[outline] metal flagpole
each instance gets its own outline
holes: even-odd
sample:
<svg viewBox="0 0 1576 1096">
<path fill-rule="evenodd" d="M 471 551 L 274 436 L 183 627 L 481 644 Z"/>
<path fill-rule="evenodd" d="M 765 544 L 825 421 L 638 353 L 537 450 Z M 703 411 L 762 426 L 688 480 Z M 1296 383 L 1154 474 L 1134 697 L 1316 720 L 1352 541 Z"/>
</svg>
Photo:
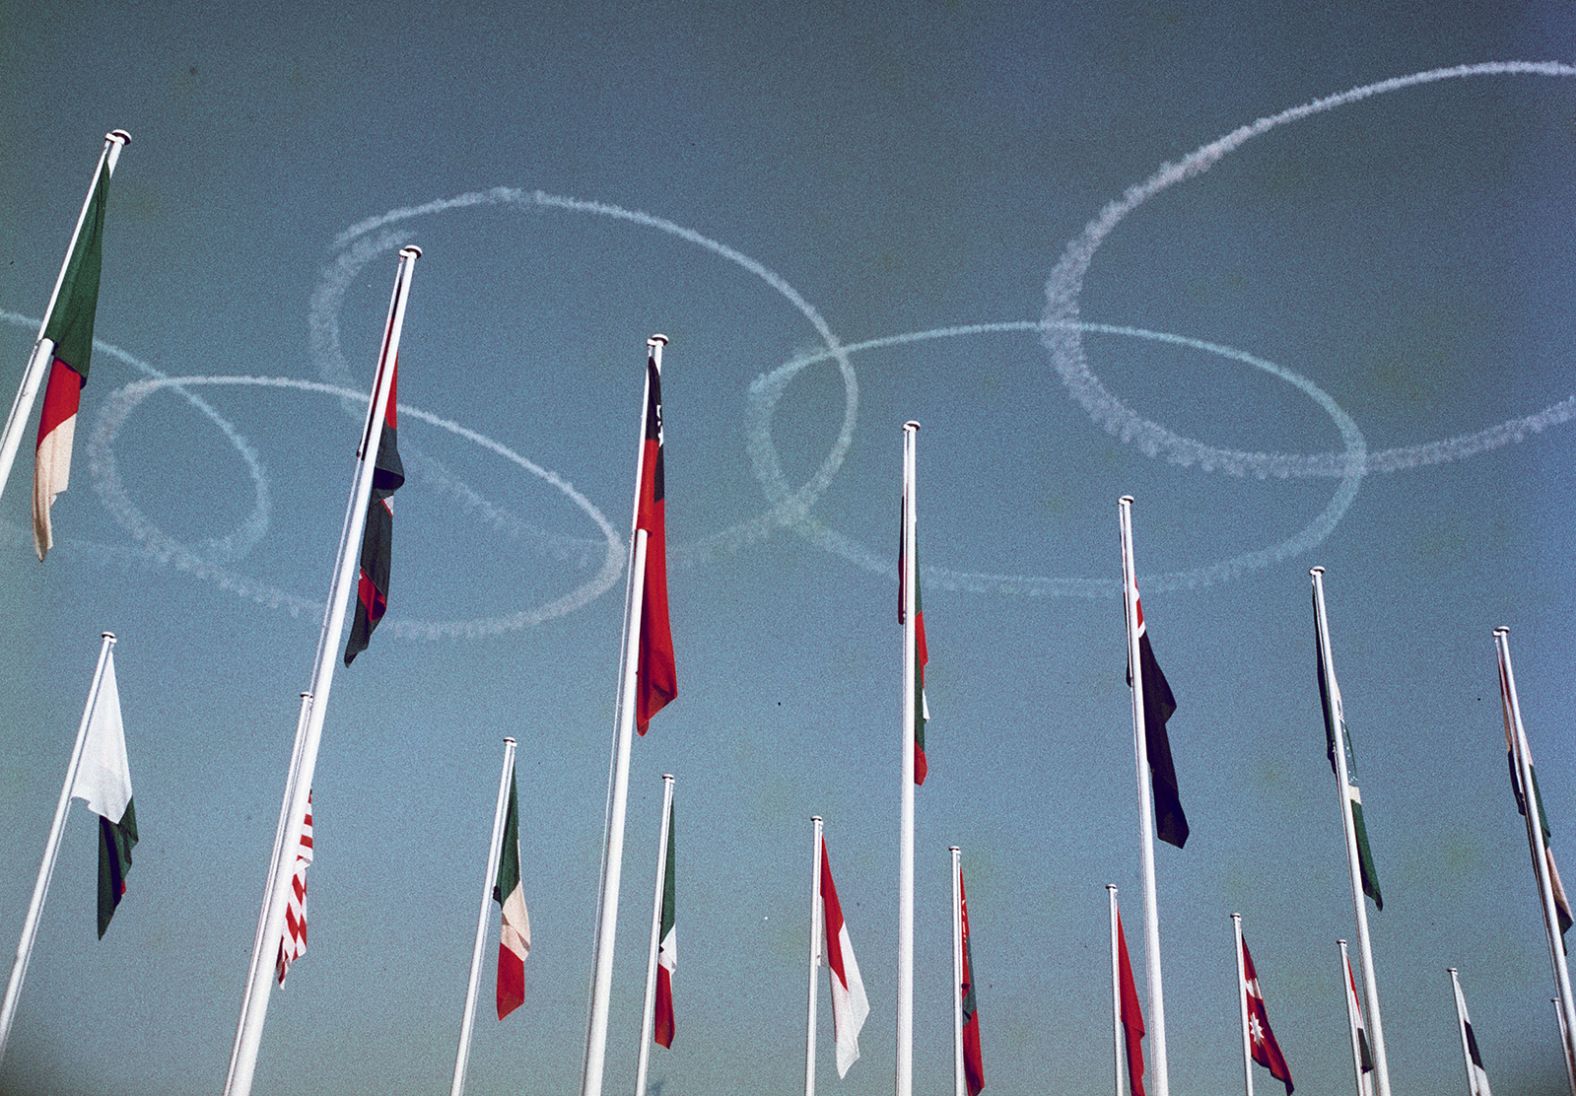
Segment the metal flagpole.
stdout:
<svg viewBox="0 0 1576 1096">
<path fill-rule="evenodd" d="M 1364 995 L 1368 1009 L 1370 1039 L 1379 1096 L 1390 1096 L 1387 1061 L 1369 931 L 1349 789 L 1346 731 L 1335 675 L 1323 588 L 1324 567 L 1316 566 L 1310 569 L 1315 605 L 1317 636 L 1324 668 L 1325 719 L 1339 737 L 1334 750 L 1341 816 L 1356 917 L 1359 947 L 1364 968 Z"/>
<path fill-rule="evenodd" d="M 1243 959 L 1243 942 L 1240 913 L 1232 913 L 1231 918 L 1233 925 L 1236 954 L 1236 966 L 1238 987 L 1239 1013 L 1241 1024 L 1245 1088 L 1246 1096 L 1253 1096 L 1251 1041 L 1247 996 L 1247 983 L 1245 967 Z"/>
<path fill-rule="evenodd" d="M 1466 1031 L 1467 1018 L 1464 1008 L 1464 1001 L 1459 982 L 1457 968 L 1449 967 L 1445 969 L 1450 976 L 1454 994 L 1454 1000 L 1458 1023 L 1458 1034 L 1462 1049 L 1465 1072 L 1468 1084 L 1468 1096 L 1477 1096 L 1478 1089 L 1476 1083 Z"/>
<path fill-rule="evenodd" d="M 68 765 L 65 781 L 55 810 L 35 884 L 25 916 L 22 931 L 3 1001 L 0 1005 L 0 1061 L 4 1055 L 14 1022 L 18 1000 L 36 938 L 42 909 L 51 880 L 78 770 L 84 749 L 87 731 L 116 638 L 113 633 L 105 632 L 101 634 L 101 648 L 86 703 Z"/>
<path fill-rule="evenodd" d="M 69 242 L 62 264 L 40 323 L 40 327 L 17 393 L 0 435 L 0 495 L 4 491 L 31 411 L 51 361 L 55 343 L 44 336 L 84 223 L 97 189 L 99 179 L 106 165 L 112 175 L 122 149 L 131 142 L 131 137 L 126 131 L 117 129 L 106 134 L 103 148 Z"/>
<path fill-rule="evenodd" d="M 910 420 L 903 425 L 903 509 L 904 597 L 902 718 L 903 722 L 900 773 L 900 857 L 895 1086 L 896 1096 L 912 1096 L 914 873 L 915 676 L 917 669 L 915 597 L 917 585 L 915 490 L 918 422 Z"/>
<path fill-rule="evenodd" d="M 1137 774 L 1141 839 L 1141 864 L 1144 880 L 1146 944 L 1146 971 L 1150 1001 L 1150 1023 L 1153 1037 L 1155 1096 L 1169 1096 L 1168 1069 L 1161 970 L 1159 925 L 1157 904 L 1150 777 L 1140 664 L 1138 628 L 1138 598 L 1131 523 L 1132 496 L 1122 496 L 1119 503 L 1129 673 Z"/>
<path fill-rule="evenodd" d="M 627 801 L 630 755 L 634 731 L 636 676 L 639 661 L 640 621 L 643 604 L 647 533 L 634 527 L 638 518 L 643 471 L 644 441 L 638 449 L 630 558 L 608 795 L 605 813 L 605 836 L 594 943 L 594 958 L 588 1010 L 586 1050 L 583 1065 L 581 1096 L 601 1096 L 604 1068 Z M 666 335 L 654 334 L 647 341 L 648 352 L 660 376 L 662 349 L 668 341 Z M 650 384 L 647 376 L 641 406 L 642 440 Z"/>
<path fill-rule="evenodd" d="M 658 958 L 661 932 L 661 919 L 667 864 L 666 852 L 670 833 L 674 787 L 674 775 L 663 773 L 664 791 L 657 857 L 657 865 L 652 923 L 645 986 L 645 998 L 641 1024 L 635 1088 L 635 1096 L 644 1096 L 647 1082 L 650 1046 L 653 1040 L 653 1031 Z"/>
<path fill-rule="evenodd" d="M 284 799 L 285 840 L 277 843 L 268 874 L 261 915 L 264 930 L 256 937 L 225 1088 L 226 1096 L 247 1096 L 251 1091 L 272 984 L 273 960 L 283 934 L 290 879 L 307 809 L 348 602 L 355 587 L 358 549 L 373 484 L 375 460 L 394 377 L 413 268 L 422 251 L 414 246 L 402 247 L 366 422 L 357 453 L 357 468 L 344 520 L 308 697 L 302 699 L 305 718 L 299 722 L 293 770 L 287 777 Z"/>
<path fill-rule="evenodd" d="M 451 1087 L 451 1096 L 462 1096 L 474 1022 L 475 1004 L 491 905 L 500 862 L 502 841 L 516 750 L 516 739 L 504 737 L 504 756 L 491 833 L 476 933 L 474 941 L 456 1058 Z"/>
<path fill-rule="evenodd" d="M 1121 1019 L 1121 1004 L 1118 941 L 1118 911 L 1117 886 L 1106 883 L 1108 894 L 1113 1020 L 1114 1092 L 1114 1096 L 1122 1096 L 1125 1060 L 1125 1049 Z"/>
<path fill-rule="evenodd" d="M 1541 799 L 1536 789 L 1529 744 L 1521 717 L 1509 647 L 1509 628 L 1501 626 L 1493 629 L 1504 693 L 1513 729 L 1513 757 L 1526 808 L 1525 819 L 1556 984 L 1557 999 L 1560 1004 L 1563 1022 L 1562 1048 L 1567 1060 L 1576 1060 L 1576 1046 L 1572 1045 L 1569 1032 L 1576 1031 L 1576 1007 L 1555 903 L 1548 848 L 1544 837 Z M 1576 1077 L 1572 1077 L 1571 1092 L 1576 1096 Z"/>
<path fill-rule="evenodd" d="M 822 936 L 821 891 L 820 887 L 823 822 L 821 816 L 812 816 L 813 841 L 808 992 L 807 1001 L 807 1022 L 805 1084 L 805 1096 L 814 1096 L 815 1090 L 817 999 L 818 970 L 822 956 Z"/>
<path fill-rule="evenodd" d="M 1361 1050 L 1359 1040 L 1358 1016 L 1355 1010 L 1355 999 L 1346 940 L 1339 938 L 1338 942 L 1341 958 L 1341 980 L 1343 999 L 1346 1004 L 1350 1042 L 1356 1088 L 1356 1096 L 1370 1096 L 1371 1087 L 1364 1078 L 1361 1060 Z"/>
<path fill-rule="evenodd" d="M 1563 1055 L 1569 1082 L 1572 1090 L 1576 1092 L 1576 1063 L 1573 1059 L 1570 1047 L 1569 1032 L 1566 1025 L 1559 998 L 1550 998 L 1556 1014 L 1557 1023 L 1561 1036 Z"/>
<path fill-rule="evenodd" d="M 963 1026 L 962 1007 L 963 947 L 960 883 L 961 879 L 960 848 L 956 846 L 949 846 L 952 877 L 952 930 L 954 981 L 953 989 L 954 1019 L 953 1027 L 954 1059 L 954 1084 L 955 1096 L 966 1096 L 966 1084 L 963 1059 Z"/>
</svg>

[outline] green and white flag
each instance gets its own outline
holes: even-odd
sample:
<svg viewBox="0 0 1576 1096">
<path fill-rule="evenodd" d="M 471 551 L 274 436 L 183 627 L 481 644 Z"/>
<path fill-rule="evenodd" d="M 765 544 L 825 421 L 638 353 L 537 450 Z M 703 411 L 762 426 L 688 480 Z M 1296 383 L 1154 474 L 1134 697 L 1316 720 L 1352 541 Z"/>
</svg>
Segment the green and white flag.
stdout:
<svg viewBox="0 0 1576 1096">
<path fill-rule="evenodd" d="M 131 851 L 139 838 L 112 650 L 107 653 L 103 679 L 89 718 L 82 756 L 72 786 L 72 797 L 84 801 L 100 818 L 99 880 L 98 885 L 98 934 L 102 938 L 119 903 L 126 892 L 125 876 L 131 865 Z"/>
</svg>

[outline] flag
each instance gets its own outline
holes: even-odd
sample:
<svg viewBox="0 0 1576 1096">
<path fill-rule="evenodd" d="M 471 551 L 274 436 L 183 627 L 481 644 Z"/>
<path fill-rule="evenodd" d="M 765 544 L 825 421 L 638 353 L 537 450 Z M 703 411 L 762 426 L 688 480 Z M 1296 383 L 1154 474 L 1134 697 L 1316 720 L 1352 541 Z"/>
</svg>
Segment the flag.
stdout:
<svg viewBox="0 0 1576 1096">
<path fill-rule="evenodd" d="M 961 996 L 963 1056 L 965 1080 L 969 1096 L 977 1096 L 985 1086 L 980 1038 L 980 1024 L 977 1010 L 976 989 L 971 956 L 971 938 L 966 895 L 961 867 L 958 880 L 962 946 L 962 980 L 959 990 Z"/>
<path fill-rule="evenodd" d="M 1119 1018 L 1124 1030 L 1127 1067 L 1131 1096 L 1146 1096 L 1144 1081 L 1145 1066 L 1142 1045 L 1146 1032 L 1139 999 L 1119 912 L 1117 920 L 1120 995 Z"/>
<path fill-rule="evenodd" d="M 675 845 L 673 812 L 670 804 L 668 824 L 668 835 L 665 853 L 664 884 L 660 921 L 656 993 L 654 1017 L 654 1039 L 659 1044 L 670 1049 L 675 1029 L 675 1018 L 672 994 L 672 976 L 676 969 L 675 886 Z"/>
<path fill-rule="evenodd" d="M 651 718 L 677 696 L 675 659 L 669 619 L 669 606 L 665 554 L 664 448 L 660 372 L 654 356 L 648 356 L 646 398 L 635 529 L 647 532 L 638 658 L 636 708 L 636 724 L 639 734 L 645 735 Z"/>
<path fill-rule="evenodd" d="M 1244 978 L 1243 993 L 1245 997 L 1251 1056 L 1253 1060 L 1268 1069 L 1272 1077 L 1283 1082 L 1288 1096 L 1293 1092 L 1293 1081 L 1287 1064 L 1269 1023 L 1265 1004 L 1252 959 L 1244 938 L 1241 943 Z"/>
<path fill-rule="evenodd" d="M 98 935 L 102 939 L 118 904 L 126 892 L 125 876 L 132 863 L 131 852 L 139 838 L 112 650 L 106 654 L 104 674 L 88 722 L 82 754 L 72 785 L 72 797 L 82 800 L 99 818 L 100 833 L 97 914 Z"/>
<path fill-rule="evenodd" d="M 525 991 L 524 964 L 531 947 L 529 919 L 523 895 L 520 866 L 517 789 L 515 776 L 511 772 L 509 799 L 493 898 L 501 906 L 496 991 L 497 1014 L 500 1021 L 523 1002 Z"/>
<path fill-rule="evenodd" d="M 916 785 L 922 785 L 928 773 L 928 767 L 925 751 L 925 729 L 929 716 L 927 699 L 924 686 L 925 670 L 928 660 L 928 650 L 922 606 L 916 539 L 915 582 L 914 600 L 915 608 L 915 659 L 914 678 L 910 686 L 914 695 L 914 778 Z M 906 552 L 908 517 L 908 498 L 906 484 L 902 501 L 900 531 L 898 620 L 901 626 L 906 620 Z"/>
<path fill-rule="evenodd" d="M 1463 994 L 1458 981 L 1454 978 L 1452 979 L 1467 1062 L 1470 1087 L 1470 1096 L 1492 1096 L 1489 1081 L 1470 1020 Z"/>
<path fill-rule="evenodd" d="M 1141 604 L 1136 587 L 1130 592 L 1134 601 L 1137 624 L 1140 672 L 1142 685 L 1145 742 L 1151 780 L 1157 837 L 1179 848 L 1185 846 L 1190 830 L 1182 805 L 1166 725 L 1177 706 L 1173 693 L 1154 655 L 1148 636 Z M 1131 688 L 1133 680 L 1130 668 L 1127 680 Z"/>
<path fill-rule="evenodd" d="M 102 164 L 54 304 L 44 326 L 42 338 L 53 343 L 37 438 L 33 506 L 35 549 L 41 561 L 53 545 L 50 512 L 55 496 L 68 489 L 75 426 L 82 390 L 88 378 L 102 261 L 102 237 L 110 173 L 107 158 Z"/>
<path fill-rule="evenodd" d="M 397 377 L 398 363 L 396 358 L 375 460 L 372 488 L 363 532 L 355 616 L 344 654 L 345 665 L 349 666 L 357 655 L 368 647 L 371 634 L 386 612 L 389 587 L 394 492 L 404 483 L 405 475 L 397 447 Z"/>
<path fill-rule="evenodd" d="M 1364 893 L 1374 901 L 1376 908 L 1382 910 L 1383 902 L 1367 834 L 1360 790 L 1357 783 L 1355 755 L 1346 722 L 1340 690 L 1332 671 L 1327 676 L 1323 653 L 1324 639 L 1321 632 L 1315 594 L 1316 668 L 1327 739 L 1327 756 L 1333 772 L 1339 776 L 1336 759 L 1337 731 L 1345 752 L 1347 779 L 1346 795 L 1357 845 L 1361 884 Z"/>
<path fill-rule="evenodd" d="M 868 1001 L 830 870 L 823 836 L 820 886 L 824 920 L 826 961 L 828 967 L 839 1078 L 844 1077 L 851 1066 L 859 1057 L 858 1037 L 870 1010 Z"/>
<path fill-rule="evenodd" d="M 1349 1015 L 1351 1019 L 1362 1073 L 1366 1074 L 1374 1070 L 1374 1063 L 1364 1021 L 1362 1015 L 1361 1005 L 1349 959 L 1346 959 L 1346 986 L 1348 997 Z"/>
<path fill-rule="evenodd" d="M 307 895 L 306 872 L 313 859 L 313 832 L 312 797 L 309 791 L 308 805 L 304 818 L 286 909 L 285 925 L 276 960 L 276 973 L 279 984 L 284 984 L 289 966 L 304 955 L 307 945 L 306 899 Z"/>
<path fill-rule="evenodd" d="M 1526 767 L 1532 772 L 1533 797 L 1537 805 L 1537 815 L 1543 838 L 1548 872 L 1553 892 L 1559 929 L 1562 936 L 1573 926 L 1572 910 L 1561 881 L 1550 844 L 1551 833 L 1529 750 Z M 1499 671 L 1503 721 L 1506 737 L 1507 757 L 1513 794 L 1520 814 L 1527 817 L 1527 801 L 1518 764 L 1517 737 L 1510 701 L 1509 683 L 1502 660 Z"/>
</svg>

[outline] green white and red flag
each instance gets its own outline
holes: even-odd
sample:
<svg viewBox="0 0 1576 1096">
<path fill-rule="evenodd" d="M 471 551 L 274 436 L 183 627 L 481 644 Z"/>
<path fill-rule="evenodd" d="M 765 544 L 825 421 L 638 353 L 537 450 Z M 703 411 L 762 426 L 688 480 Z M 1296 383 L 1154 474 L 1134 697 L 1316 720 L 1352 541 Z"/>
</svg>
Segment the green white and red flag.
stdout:
<svg viewBox="0 0 1576 1096">
<path fill-rule="evenodd" d="M 1339 776 L 1335 751 L 1339 748 L 1345 751 L 1347 785 L 1344 790 L 1349 808 L 1357 847 L 1360 879 L 1363 892 L 1374 901 L 1376 909 L 1383 910 L 1383 901 L 1368 837 L 1361 794 L 1357 779 L 1355 755 L 1350 734 L 1344 716 L 1344 707 L 1340 689 L 1333 673 L 1326 674 L 1323 653 L 1323 642 L 1318 611 L 1318 596 L 1315 592 L 1316 668 L 1327 739 L 1327 756 L 1333 773 Z M 1330 682 L 1328 692 L 1333 692 L 1333 697 L 1327 696 L 1326 677 Z"/>
<path fill-rule="evenodd" d="M 523 1003 L 525 992 L 524 964 L 531 947 L 530 927 L 521 878 L 519 847 L 519 816 L 515 775 L 511 772 L 508 804 L 493 897 L 500 907 L 500 925 L 496 991 L 497 1016 L 501 1020 Z"/>
<path fill-rule="evenodd" d="M 661 905 L 654 1008 L 654 1041 L 664 1047 L 671 1047 L 675 1029 L 675 1016 L 672 985 L 672 978 L 676 970 L 676 907 L 674 814 L 670 803 L 665 858 L 663 897 Z"/>
<path fill-rule="evenodd" d="M 962 946 L 962 982 L 959 988 L 961 997 L 963 1056 L 965 1081 L 969 1096 L 977 1096 L 985 1086 L 976 993 L 976 985 L 971 958 L 971 935 L 967 901 L 962 871 L 960 866 L 958 882 Z"/>
<path fill-rule="evenodd" d="M 647 533 L 642 595 L 636 693 L 636 726 L 639 734 L 645 735 L 651 718 L 677 696 L 675 657 L 669 617 L 669 604 L 665 555 L 665 472 L 661 385 L 661 373 L 655 354 L 648 355 L 646 393 L 635 528 Z"/>
<path fill-rule="evenodd" d="M 88 723 L 82 754 L 72 787 L 71 797 L 82 800 L 99 818 L 100 831 L 97 916 L 98 936 L 102 938 L 119 903 L 126 892 L 125 876 L 131 865 L 131 852 L 139 838 L 112 650 L 106 654 L 105 672 Z"/>
</svg>

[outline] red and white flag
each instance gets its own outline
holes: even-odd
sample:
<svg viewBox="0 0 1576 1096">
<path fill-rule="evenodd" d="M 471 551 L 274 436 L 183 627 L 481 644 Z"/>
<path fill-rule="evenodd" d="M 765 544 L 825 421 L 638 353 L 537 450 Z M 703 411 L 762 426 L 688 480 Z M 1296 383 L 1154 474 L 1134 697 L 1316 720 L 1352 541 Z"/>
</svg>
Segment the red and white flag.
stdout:
<svg viewBox="0 0 1576 1096">
<path fill-rule="evenodd" d="M 1283 1082 L 1288 1096 L 1293 1092 L 1293 1081 L 1287 1064 L 1269 1023 L 1265 1004 L 1249 950 L 1243 938 L 1242 945 L 1242 968 L 1245 976 L 1242 991 L 1245 1001 L 1251 1058 L 1268 1069 L 1272 1077 Z"/>
<path fill-rule="evenodd" d="M 277 982 L 284 984 L 289 966 L 304 954 L 307 946 L 306 894 L 306 871 L 313 858 L 313 821 L 310 792 L 287 903 L 285 926 L 276 961 Z"/>
<path fill-rule="evenodd" d="M 851 1066 L 860 1056 L 858 1038 L 870 1008 L 830 870 L 823 837 L 820 887 L 825 931 L 824 944 L 829 976 L 839 1078 L 844 1077 Z"/>
</svg>

